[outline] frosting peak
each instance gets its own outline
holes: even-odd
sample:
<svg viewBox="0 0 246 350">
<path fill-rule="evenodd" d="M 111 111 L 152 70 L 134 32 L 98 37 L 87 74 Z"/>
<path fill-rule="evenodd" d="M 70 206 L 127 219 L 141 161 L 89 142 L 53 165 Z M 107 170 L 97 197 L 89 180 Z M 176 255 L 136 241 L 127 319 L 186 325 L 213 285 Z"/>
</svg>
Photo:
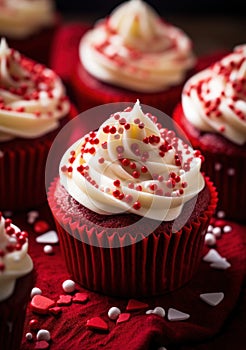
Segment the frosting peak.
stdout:
<svg viewBox="0 0 246 350">
<path fill-rule="evenodd" d="M 151 7 L 144 2 L 139 0 L 132 0 L 124 3 L 117 7 L 107 19 L 97 23 L 93 29 L 89 31 L 82 37 L 79 49 L 80 57 L 81 61 L 88 72 L 100 80 L 137 91 L 152 92 L 164 90 L 173 85 L 176 85 L 182 82 L 188 69 L 194 65 L 194 57 L 192 51 L 190 40 L 183 31 L 171 25 L 164 22 Z"/>
<path fill-rule="evenodd" d="M 133 108 L 130 107 L 121 112 L 114 114 L 101 125 L 98 131 L 92 131 L 74 144 L 65 154 L 61 160 L 60 175 L 61 182 L 71 196 L 84 206 L 99 214 L 110 215 L 118 213 L 132 213 L 158 220 L 168 221 L 177 218 L 181 212 L 184 204 L 199 193 L 204 185 L 204 180 L 200 170 L 202 156 L 199 151 L 195 151 L 176 136 L 174 132 L 163 128 L 158 122 L 156 117 L 142 111 L 138 101 Z"/>
<path fill-rule="evenodd" d="M 41 136 L 48 132 L 57 128 L 59 124 L 58 119 L 66 115 L 69 110 L 69 104 L 65 95 L 65 89 L 59 77 L 51 70 L 23 56 L 18 52 L 9 48 L 3 37 L 0 44 L 0 141 L 4 141 L 16 137 L 33 138 Z"/>
<path fill-rule="evenodd" d="M 24 231 L 20 231 L 15 225 L 14 226 L 9 218 L 5 220 L 0 211 L 0 301 L 4 300 L 10 296 L 14 290 L 15 284 L 16 279 L 29 273 L 33 268 L 33 263 L 30 257 L 27 253 L 28 248 L 28 244 L 27 233 Z"/>
<path fill-rule="evenodd" d="M 239 145 L 243 145 L 246 141 L 246 45 L 240 45 L 235 48 L 233 52 L 226 56 L 220 61 L 189 79 L 184 87 L 182 95 L 182 104 L 185 116 L 196 128 L 202 131 L 215 132 L 220 134 L 231 141 Z"/>
</svg>

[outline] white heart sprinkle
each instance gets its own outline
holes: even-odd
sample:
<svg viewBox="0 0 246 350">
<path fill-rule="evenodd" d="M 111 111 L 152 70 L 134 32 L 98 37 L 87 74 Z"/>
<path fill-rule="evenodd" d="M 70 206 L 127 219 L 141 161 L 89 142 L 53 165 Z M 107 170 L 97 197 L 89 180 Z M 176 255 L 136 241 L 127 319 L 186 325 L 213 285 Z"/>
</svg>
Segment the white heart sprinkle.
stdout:
<svg viewBox="0 0 246 350">
<path fill-rule="evenodd" d="M 155 308 L 152 313 L 157 315 L 161 317 L 165 317 L 165 312 L 164 308 L 160 307 L 155 307 Z"/>
<path fill-rule="evenodd" d="M 147 309 L 146 314 L 152 314 L 153 312 L 153 310 L 148 310 Z"/>
<path fill-rule="evenodd" d="M 176 309 L 170 308 L 169 307 L 168 314 L 168 320 L 171 321 L 180 321 L 188 319 L 190 316 L 189 314 L 185 313 L 182 312 Z"/>
<path fill-rule="evenodd" d="M 59 240 L 57 235 L 56 231 L 52 231 L 54 230 L 50 231 L 49 231 L 41 235 L 36 238 L 36 242 L 40 243 L 49 244 L 53 244 L 58 243 Z"/>
<path fill-rule="evenodd" d="M 210 249 L 207 254 L 203 257 L 203 261 L 212 263 L 215 262 L 226 259 L 224 258 L 214 249 Z"/>
<path fill-rule="evenodd" d="M 217 269 L 221 269 L 223 270 L 227 269 L 232 265 L 225 259 L 221 259 L 221 260 L 214 262 L 210 264 L 210 267 Z"/>
<path fill-rule="evenodd" d="M 208 293 L 200 294 L 200 297 L 203 301 L 212 306 L 217 306 L 224 298 L 224 293 L 222 292 L 219 292 L 215 293 Z"/>
</svg>

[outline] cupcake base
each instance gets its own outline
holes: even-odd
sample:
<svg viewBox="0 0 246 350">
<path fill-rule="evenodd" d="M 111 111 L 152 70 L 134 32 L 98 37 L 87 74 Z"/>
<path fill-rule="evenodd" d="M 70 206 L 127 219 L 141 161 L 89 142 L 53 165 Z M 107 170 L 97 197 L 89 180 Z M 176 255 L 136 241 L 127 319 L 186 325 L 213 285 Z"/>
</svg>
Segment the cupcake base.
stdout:
<svg viewBox="0 0 246 350">
<path fill-rule="evenodd" d="M 130 231 L 129 226 L 139 220 L 139 216 L 132 214 L 126 214 L 106 216 L 97 214 L 92 212 L 75 201 L 60 184 L 59 180 L 54 181 L 49 189 L 48 201 L 55 220 L 60 240 L 61 247 L 68 270 L 74 280 L 88 289 L 110 295 L 126 297 L 136 297 L 160 295 L 179 288 L 191 279 L 197 270 L 201 257 L 205 232 L 216 206 L 217 199 L 215 190 L 210 181 L 206 178 L 206 187 L 198 196 L 193 212 L 184 226 L 176 232 L 172 232 L 172 222 L 160 222 L 158 227 L 152 233 L 145 237 L 143 232 Z M 146 219 L 144 227 L 156 226 L 156 220 Z M 125 227 L 124 233 L 118 235 L 117 231 L 118 227 Z M 114 234 L 108 235 L 107 228 L 115 228 Z M 189 209 L 189 201 L 184 207 L 184 212 Z M 116 243 L 118 247 L 114 249 Z"/>
<path fill-rule="evenodd" d="M 0 143 L 0 210 L 22 211 L 23 210 L 32 209 L 46 202 L 45 177 L 45 170 L 46 160 L 51 146 L 54 139 L 62 127 L 70 120 L 78 114 L 76 109 L 73 105 L 68 116 L 60 120 L 60 124 L 59 128 L 48 134 L 35 139 L 21 139 L 19 138 L 5 142 Z"/>
<path fill-rule="evenodd" d="M 237 145 L 231 142 L 220 135 L 215 133 L 201 132 L 190 124 L 191 123 L 185 118 L 181 104 L 179 104 L 174 111 L 173 118 L 182 129 L 192 144 L 193 148 L 201 150 L 205 160 L 202 165 L 202 169 L 211 179 L 214 183 L 218 191 L 218 195 L 219 199 L 218 204 L 218 210 L 224 211 L 227 218 L 243 222 L 246 221 L 245 211 L 246 203 L 246 183 L 242 180 L 246 171 L 246 145 L 242 146 Z"/>
</svg>

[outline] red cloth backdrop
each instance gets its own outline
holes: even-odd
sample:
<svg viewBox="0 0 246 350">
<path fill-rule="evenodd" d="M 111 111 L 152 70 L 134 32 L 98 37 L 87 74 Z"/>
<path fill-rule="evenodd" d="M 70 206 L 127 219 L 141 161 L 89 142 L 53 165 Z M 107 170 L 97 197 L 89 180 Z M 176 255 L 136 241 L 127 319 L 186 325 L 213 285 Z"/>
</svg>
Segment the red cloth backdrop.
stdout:
<svg viewBox="0 0 246 350">
<path fill-rule="evenodd" d="M 107 350 L 122 349 L 139 350 L 156 349 L 162 345 L 168 349 L 187 350 L 194 349 L 198 350 L 207 349 L 232 349 L 236 346 L 237 350 L 245 349 L 246 304 L 244 283 L 246 266 L 246 227 L 234 223 L 228 222 L 232 227 L 232 231 L 224 234 L 217 242 L 216 250 L 232 264 L 228 270 L 218 270 L 211 268 L 207 262 L 202 261 L 197 274 L 188 284 L 175 292 L 158 297 L 146 298 L 141 300 L 149 304 L 149 310 L 159 305 L 167 311 L 171 307 L 190 314 L 190 318 L 186 321 L 172 322 L 155 315 L 146 315 L 145 311 L 131 312 L 131 317 L 129 321 L 118 325 L 107 317 L 108 309 L 113 306 L 118 306 L 124 313 L 128 300 L 124 299 L 109 297 L 88 291 L 77 285 L 76 291 L 81 292 L 85 291 L 89 293 L 89 301 L 84 304 L 77 304 L 73 303 L 69 306 L 62 306 L 62 312 L 60 316 L 34 314 L 28 306 L 24 335 L 30 331 L 29 321 L 34 318 L 39 321 L 39 328 L 50 330 L 51 338 L 50 346 L 51 350 L 70 349 L 103 349 Z M 43 244 L 37 243 L 34 239 L 39 235 L 33 231 L 33 225 L 27 224 L 27 216 L 23 213 L 13 217 L 14 222 L 22 228 L 29 231 L 30 253 L 33 259 L 36 273 L 36 286 L 42 289 L 43 295 L 57 301 L 60 295 L 65 294 L 62 289 L 62 282 L 69 278 L 60 249 L 59 244 L 54 245 L 54 255 L 46 255 L 43 251 Z M 86 329 L 86 321 L 91 318 L 99 316 L 109 324 L 109 332 L 105 333 Z M 216 307 L 210 306 L 199 299 L 200 293 L 208 293 L 210 292 L 223 292 L 225 296 L 223 301 Z M 40 211 L 40 219 L 48 221 L 51 229 L 55 228 L 48 206 L 44 206 Z M 21 350 L 35 349 L 35 341 L 28 342 L 24 336 Z M 208 251 L 208 247 L 204 246 L 204 254 Z"/>
</svg>

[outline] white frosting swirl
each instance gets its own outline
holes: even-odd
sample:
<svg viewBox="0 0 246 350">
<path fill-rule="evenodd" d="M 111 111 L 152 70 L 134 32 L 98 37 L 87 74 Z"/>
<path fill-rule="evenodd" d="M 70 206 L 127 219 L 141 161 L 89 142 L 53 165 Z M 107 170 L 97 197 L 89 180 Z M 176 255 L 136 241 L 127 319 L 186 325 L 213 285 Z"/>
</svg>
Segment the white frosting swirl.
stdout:
<svg viewBox="0 0 246 350">
<path fill-rule="evenodd" d="M 28 241 L 24 234 L 20 232 L 19 228 L 14 225 L 10 224 L 5 229 L 5 221 L 0 212 L 0 301 L 7 299 L 13 292 L 15 287 L 16 279 L 25 275 L 32 271 L 33 267 L 33 263 L 30 257 L 27 252 L 28 248 Z M 9 234 L 7 231 L 9 228 L 11 231 Z"/>
<path fill-rule="evenodd" d="M 0 34 L 7 37 L 15 39 L 21 39 L 26 37 L 37 32 L 41 29 L 48 26 L 52 25 L 54 22 L 54 5 L 52 1 L 48 0 L 0 0 Z"/>
<path fill-rule="evenodd" d="M 186 72 L 194 65 L 194 57 L 192 51 L 190 40 L 183 31 L 167 23 L 163 22 L 150 6 L 140 0 L 132 0 L 124 3 L 115 9 L 109 18 L 100 22 L 83 36 L 79 48 L 79 52 L 81 61 L 87 71 L 100 80 L 136 91 L 149 92 L 161 91 L 178 84 L 184 80 Z"/>
<path fill-rule="evenodd" d="M 73 145 L 64 155 L 61 161 L 60 177 L 61 183 L 72 197 L 89 209 L 100 214 L 109 215 L 119 213 L 134 213 L 154 219 L 168 221 L 177 218 L 181 212 L 184 204 L 199 193 L 204 186 L 204 179 L 200 172 L 201 160 L 200 152 L 193 149 L 176 136 L 174 132 L 161 128 L 153 116 L 143 113 L 138 101 L 132 110 L 116 113 L 103 123 L 97 132 L 91 132 Z"/>
<path fill-rule="evenodd" d="M 2 39 L 0 45 L 0 141 L 5 141 L 15 137 L 33 138 L 41 136 L 57 128 L 60 125 L 58 119 L 67 115 L 70 107 L 69 103 L 65 94 L 65 89 L 59 77 L 51 70 L 26 58 L 7 46 L 5 39 Z"/>
<path fill-rule="evenodd" d="M 182 95 L 182 104 L 184 113 L 187 119 L 198 129 L 202 131 L 214 132 L 219 133 L 236 144 L 243 145 L 246 141 L 246 45 L 236 46 L 233 52 L 225 57 L 220 61 L 189 79 L 184 87 Z"/>
</svg>

